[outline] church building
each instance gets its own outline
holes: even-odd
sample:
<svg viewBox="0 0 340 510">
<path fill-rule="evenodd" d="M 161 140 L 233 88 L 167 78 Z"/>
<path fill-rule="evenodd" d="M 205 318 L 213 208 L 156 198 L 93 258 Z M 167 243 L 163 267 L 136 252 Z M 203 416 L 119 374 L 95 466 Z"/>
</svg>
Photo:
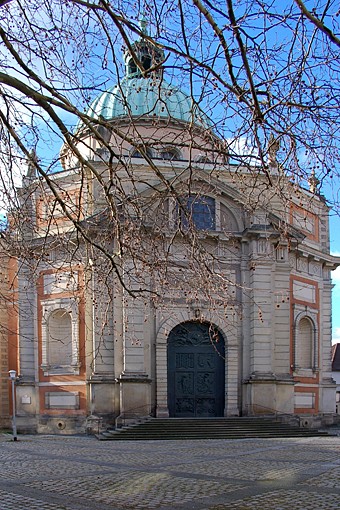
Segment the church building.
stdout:
<svg viewBox="0 0 340 510">
<path fill-rule="evenodd" d="M 16 267 L 17 325 L 9 345 L 18 375 L 16 387 L 18 431 L 57 433 L 87 432 L 147 416 L 199 418 L 277 414 L 297 416 L 305 425 L 330 420 L 335 412 L 335 385 L 331 375 L 331 272 L 340 261 L 329 253 L 329 208 L 318 190 L 317 179 L 312 175 L 306 190 L 288 179 L 276 159 L 276 140 L 271 140 L 266 170 L 256 164 L 234 163 L 229 159 L 225 142 L 214 133 L 212 122 L 192 97 L 166 80 L 163 51 L 151 41 L 144 26 L 144 34 L 125 51 L 126 76 L 95 99 L 80 120 L 72 137 L 61 151 L 62 169 L 43 180 L 32 163 L 19 191 L 21 207 L 13 224 L 20 248 Z"/>
</svg>

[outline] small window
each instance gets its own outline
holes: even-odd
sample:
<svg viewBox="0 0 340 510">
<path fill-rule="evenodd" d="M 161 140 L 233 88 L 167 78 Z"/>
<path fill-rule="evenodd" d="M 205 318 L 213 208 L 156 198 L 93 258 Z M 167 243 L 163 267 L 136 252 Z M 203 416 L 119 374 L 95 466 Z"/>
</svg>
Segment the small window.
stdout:
<svg viewBox="0 0 340 510">
<path fill-rule="evenodd" d="M 137 66 L 133 59 L 131 58 L 128 65 L 129 73 L 130 76 L 136 74 L 137 72 Z"/>
<path fill-rule="evenodd" d="M 144 158 L 144 156 L 140 150 L 136 149 L 134 149 L 131 155 L 131 157 L 136 158 Z M 146 152 L 147 156 L 150 158 L 154 157 L 153 156 L 152 150 L 148 148 L 144 149 L 143 148 L 143 152 Z"/>
<path fill-rule="evenodd" d="M 102 138 L 107 142 L 110 140 L 110 130 L 106 127 L 102 125 L 96 125 L 98 126 L 94 126 L 97 131 Z"/>
<path fill-rule="evenodd" d="M 196 162 L 199 163 L 212 163 L 211 159 L 207 156 L 203 155 L 200 155 L 196 158 Z"/>
<path fill-rule="evenodd" d="M 152 60 L 150 56 L 148 55 L 143 55 L 142 60 L 142 65 L 145 71 L 150 69 L 152 64 Z"/>
<path fill-rule="evenodd" d="M 192 195 L 181 200 L 182 207 L 186 209 L 181 211 L 181 223 L 183 227 L 187 229 L 191 224 L 198 230 L 216 230 L 215 213 L 215 199 L 211 197 L 205 196 Z"/>
<path fill-rule="evenodd" d="M 174 148 L 165 148 L 167 149 L 163 149 L 160 153 L 160 156 L 162 159 L 170 161 L 182 159 L 180 158 L 180 154 L 178 150 Z"/>
</svg>

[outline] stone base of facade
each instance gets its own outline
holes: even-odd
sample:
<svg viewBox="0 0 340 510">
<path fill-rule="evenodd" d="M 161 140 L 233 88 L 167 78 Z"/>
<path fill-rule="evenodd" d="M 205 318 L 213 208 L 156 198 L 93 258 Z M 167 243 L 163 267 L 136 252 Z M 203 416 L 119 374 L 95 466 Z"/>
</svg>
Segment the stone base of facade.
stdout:
<svg viewBox="0 0 340 510">
<path fill-rule="evenodd" d="M 151 381 L 147 375 L 141 374 L 124 373 L 119 377 L 120 393 L 120 414 L 116 421 L 120 420 L 123 422 L 129 421 L 153 415 L 154 411 L 151 399 Z"/>
<path fill-rule="evenodd" d="M 116 380 L 108 377 L 92 376 L 87 382 L 90 392 L 90 400 L 88 409 L 89 409 L 91 415 L 100 416 L 113 415 L 115 418 L 119 413 L 119 385 Z"/>
<path fill-rule="evenodd" d="M 16 416 L 16 421 L 18 433 L 25 434 L 36 434 L 38 431 L 38 423 L 39 417 L 33 416 Z"/>
<path fill-rule="evenodd" d="M 11 428 L 11 418 L 8 416 L 3 416 L 1 417 L 0 418 L 0 429 L 6 429 Z"/>
<path fill-rule="evenodd" d="M 156 411 L 156 417 L 159 418 L 169 418 L 169 411 L 167 406 L 157 406 Z"/>
<path fill-rule="evenodd" d="M 242 413 L 244 416 L 249 415 L 261 415 L 279 413 L 294 414 L 294 381 L 291 379 L 277 377 L 272 374 L 253 374 L 244 385 L 244 403 Z"/>
<path fill-rule="evenodd" d="M 37 423 L 37 432 L 43 434 L 58 434 L 63 435 L 82 434 L 86 434 L 86 424 L 87 420 L 85 416 L 63 416 L 61 415 L 57 417 L 51 416 L 46 417 L 42 416 L 39 419 Z"/>
<path fill-rule="evenodd" d="M 336 414 L 336 401 L 335 397 L 336 385 L 332 379 L 328 381 L 323 381 L 320 390 L 320 411 L 325 414 Z"/>
<path fill-rule="evenodd" d="M 93 435 L 98 434 L 107 428 L 122 425 L 122 420 L 127 425 L 141 421 L 140 417 L 132 417 L 125 420 L 118 418 L 115 421 L 112 416 L 104 416 L 90 415 L 86 417 L 82 416 L 75 417 L 65 416 L 53 417 L 49 416 L 33 417 L 17 417 L 17 428 L 19 434 L 51 434 L 66 435 L 82 434 Z M 340 416 L 333 414 L 302 415 L 290 414 L 284 415 L 277 415 L 277 419 L 292 426 L 299 426 L 303 428 L 314 429 L 328 428 L 334 425 L 340 426 Z M 165 416 L 156 416 L 160 418 Z M 7 428 L 11 429 L 11 425 Z"/>
</svg>

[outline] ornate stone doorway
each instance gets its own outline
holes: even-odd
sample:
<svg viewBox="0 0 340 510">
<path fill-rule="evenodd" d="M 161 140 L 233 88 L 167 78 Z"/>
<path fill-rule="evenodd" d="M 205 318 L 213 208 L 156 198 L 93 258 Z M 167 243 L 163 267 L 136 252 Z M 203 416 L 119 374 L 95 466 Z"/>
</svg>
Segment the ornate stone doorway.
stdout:
<svg viewBox="0 0 340 510">
<path fill-rule="evenodd" d="M 214 417 L 223 416 L 224 410 L 225 376 L 224 341 L 220 333 L 208 323 L 188 322 L 176 326 L 170 333 L 168 340 L 168 405 L 170 417 Z"/>
</svg>

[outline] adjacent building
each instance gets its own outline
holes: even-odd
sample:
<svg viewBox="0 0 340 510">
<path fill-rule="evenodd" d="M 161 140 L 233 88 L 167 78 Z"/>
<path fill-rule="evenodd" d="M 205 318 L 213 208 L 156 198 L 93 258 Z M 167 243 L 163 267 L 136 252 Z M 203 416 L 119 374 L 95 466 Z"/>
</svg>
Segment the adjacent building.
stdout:
<svg viewBox="0 0 340 510">
<path fill-rule="evenodd" d="M 0 428 L 7 428 L 11 426 L 12 405 L 11 385 L 9 379 L 9 370 L 17 366 L 18 353 L 17 344 L 18 335 L 17 312 L 16 294 L 15 289 L 16 283 L 16 279 L 15 275 L 17 266 L 8 255 L 8 246 L 2 242 L 0 246 L 0 348 Z"/>
<path fill-rule="evenodd" d="M 336 384 L 336 413 L 340 415 L 340 343 L 337 343 L 332 346 L 332 376 Z"/>
</svg>

